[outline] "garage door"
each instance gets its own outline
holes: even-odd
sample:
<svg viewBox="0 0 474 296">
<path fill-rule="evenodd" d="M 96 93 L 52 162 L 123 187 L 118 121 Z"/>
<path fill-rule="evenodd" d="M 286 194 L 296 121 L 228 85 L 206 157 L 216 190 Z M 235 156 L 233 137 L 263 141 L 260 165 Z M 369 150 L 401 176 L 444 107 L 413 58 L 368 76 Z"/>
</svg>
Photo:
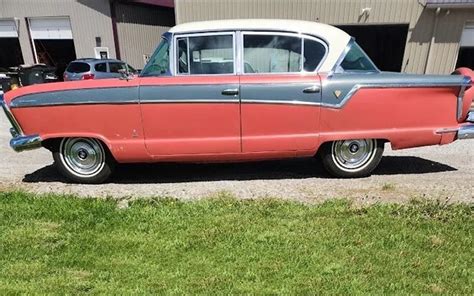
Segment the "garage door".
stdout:
<svg viewBox="0 0 474 296">
<path fill-rule="evenodd" d="M 57 40 L 62 39 L 72 39 L 72 33 L 71 26 L 69 18 L 32 18 L 28 20 L 32 39 L 39 39 L 44 40 L 53 39 Z"/>
<path fill-rule="evenodd" d="M 474 24 L 473 22 L 470 22 L 466 23 L 464 30 L 463 29 L 460 45 L 462 47 L 473 47 L 474 45 Z"/>
<path fill-rule="evenodd" d="M 18 37 L 18 33 L 16 24 L 14 20 L 12 19 L 10 20 L 0 20 L 0 38 L 16 38 Z"/>
<path fill-rule="evenodd" d="M 402 67 L 406 41 L 409 27 L 407 24 L 392 25 L 349 25 L 337 26 L 355 38 L 357 42 L 366 52 L 380 70 L 398 72 L 403 71 Z"/>
</svg>

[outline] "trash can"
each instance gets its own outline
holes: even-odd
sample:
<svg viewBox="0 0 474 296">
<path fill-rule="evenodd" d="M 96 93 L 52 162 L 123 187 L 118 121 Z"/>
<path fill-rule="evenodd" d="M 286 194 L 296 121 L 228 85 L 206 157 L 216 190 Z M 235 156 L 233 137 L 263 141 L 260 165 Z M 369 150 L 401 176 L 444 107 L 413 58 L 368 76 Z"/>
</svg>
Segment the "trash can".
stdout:
<svg viewBox="0 0 474 296">
<path fill-rule="evenodd" d="M 18 69 L 18 73 L 20 81 L 22 86 L 24 86 L 49 82 L 57 81 L 57 77 L 54 73 L 56 68 L 47 66 L 43 64 L 37 64 L 30 66 L 20 66 Z"/>
</svg>

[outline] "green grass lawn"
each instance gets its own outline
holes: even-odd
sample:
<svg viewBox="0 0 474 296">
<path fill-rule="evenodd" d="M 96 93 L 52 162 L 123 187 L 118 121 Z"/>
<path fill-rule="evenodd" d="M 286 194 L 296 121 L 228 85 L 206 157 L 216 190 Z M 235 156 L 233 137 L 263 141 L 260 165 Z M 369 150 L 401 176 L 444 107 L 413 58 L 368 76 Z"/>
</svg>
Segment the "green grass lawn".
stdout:
<svg viewBox="0 0 474 296">
<path fill-rule="evenodd" d="M 29 293 L 110 293 L 229 294 L 250 293 L 257 294 L 438 293 L 474 294 L 474 230 L 473 207 L 467 205 L 445 206 L 435 203 L 414 203 L 407 205 L 379 205 L 359 209 L 342 200 L 313 205 L 273 200 L 241 201 L 227 197 L 190 202 L 162 199 L 132 202 L 128 209 L 119 209 L 113 200 L 82 199 L 71 196 L 39 196 L 16 192 L 0 193 L 0 294 L 24 292 Z"/>
</svg>

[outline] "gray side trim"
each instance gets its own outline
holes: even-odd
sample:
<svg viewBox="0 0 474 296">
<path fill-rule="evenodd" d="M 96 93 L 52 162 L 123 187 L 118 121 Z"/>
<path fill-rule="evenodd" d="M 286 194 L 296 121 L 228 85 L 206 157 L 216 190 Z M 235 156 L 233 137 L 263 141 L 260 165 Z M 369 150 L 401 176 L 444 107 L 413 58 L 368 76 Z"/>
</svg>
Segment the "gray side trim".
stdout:
<svg viewBox="0 0 474 296">
<path fill-rule="evenodd" d="M 311 102 L 292 100 L 283 101 L 281 100 L 258 100 L 245 99 L 241 100 L 242 103 L 253 104 L 277 104 L 294 105 L 298 105 L 317 106 L 321 106 L 321 102 Z"/>
<path fill-rule="evenodd" d="M 453 84 L 448 83 L 444 84 L 412 84 L 408 83 L 404 84 L 400 83 L 398 84 L 356 84 L 344 97 L 339 103 L 335 104 L 327 103 L 324 102 L 320 105 L 327 107 L 338 108 L 342 108 L 355 94 L 358 90 L 366 88 L 370 89 L 377 88 L 381 89 L 384 88 L 429 88 L 452 87 L 456 87 L 460 86 L 465 89 L 465 85 Z"/>
<path fill-rule="evenodd" d="M 341 108 L 356 94 L 359 89 L 368 88 L 431 88 L 454 87 L 466 87 L 470 86 L 470 78 L 457 75 L 420 75 L 383 72 L 382 73 L 362 74 L 336 74 L 323 80 L 322 93 L 322 106 L 334 108 Z"/>
<path fill-rule="evenodd" d="M 71 105 L 86 104 L 138 104 L 138 87 L 133 87 L 102 88 L 86 89 L 64 90 L 59 91 L 47 92 L 24 95 L 16 98 L 11 102 L 10 108 L 17 108 L 36 107 L 47 106 Z"/>
<path fill-rule="evenodd" d="M 464 88 L 470 86 L 470 78 L 461 76 L 418 76 L 398 74 L 358 75 L 352 74 L 342 75 L 338 74 L 324 81 L 322 88 L 322 93 L 303 93 L 304 88 L 319 85 L 319 81 L 302 83 L 248 84 L 242 84 L 239 88 L 239 84 L 199 85 L 170 85 L 152 86 L 148 85 L 128 87 L 64 90 L 31 94 L 18 97 L 12 101 L 10 108 L 74 105 L 95 104 L 136 104 L 141 103 L 145 104 L 158 103 L 236 103 L 240 102 L 245 103 L 280 104 L 322 106 L 330 108 L 342 108 L 354 95 L 359 89 L 366 88 L 424 88 L 457 87 Z M 240 89 L 240 95 L 225 95 L 221 93 L 226 89 Z M 341 99 L 335 97 L 334 92 L 341 92 Z M 363 81 L 367 82 L 354 84 L 354 81 Z"/>
<path fill-rule="evenodd" d="M 140 103 L 169 103 L 173 102 L 182 103 L 188 102 L 195 103 L 200 103 L 213 102 L 224 103 L 239 102 L 239 95 L 223 95 L 222 92 L 227 89 L 238 89 L 239 85 L 237 84 L 202 85 L 178 85 L 156 86 L 140 86 Z"/>
<path fill-rule="evenodd" d="M 216 100 L 210 99 L 199 99 L 179 100 L 175 100 L 169 99 L 171 100 L 161 99 L 156 99 L 158 100 L 153 100 L 141 101 L 141 104 L 159 104 L 174 103 L 172 104 L 181 103 L 238 103 L 241 101 L 238 99 L 231 99 L 227 100 L 215 99 Z"/>
<path fill-rule="evenodd" d="M 305 93 L 302 91 L 306 88 L 316 86 L 320 86 L 320 83 L 316 78 L 314 82 L 298 83 L 265 84 L 241 84 L 241 102 L 248 102 L 256 103 L 260 102 L 265 103 L 296 104 L 319 105 L 321 100 L 321 93 Z"/>
</svg>

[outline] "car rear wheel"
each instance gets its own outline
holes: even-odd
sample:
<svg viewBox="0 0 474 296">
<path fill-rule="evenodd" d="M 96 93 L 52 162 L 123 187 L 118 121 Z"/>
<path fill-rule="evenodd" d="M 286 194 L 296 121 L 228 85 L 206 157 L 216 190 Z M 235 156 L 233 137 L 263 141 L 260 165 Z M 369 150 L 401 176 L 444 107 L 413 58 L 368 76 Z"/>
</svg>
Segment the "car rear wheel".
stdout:
<svg viewBox="0 0 474 296">
<path fill-rule="evenodd" d="M 92 138 L 65 138 L 61 140 L 58 148 L 53 153 L 53 157 L 58 170 L 66 177 L 74 182 L 91 184 L 104 182 L 112 174 L 114 167 L 114 161 L 102 143 L 102 142 Z"/>
<path fill-rule="evenodd" d="M 369 176 L 378 165 L 383 155 L 384 145 L 383 141 L 372 139 L 356 139 L 354 140 L 344 140 L 331 142 L 323 146 L 321 155 L 323 164 L 326 170 L 332 175 L 336 177 L 347 178 L 356 178 Z"/>
</svg>

